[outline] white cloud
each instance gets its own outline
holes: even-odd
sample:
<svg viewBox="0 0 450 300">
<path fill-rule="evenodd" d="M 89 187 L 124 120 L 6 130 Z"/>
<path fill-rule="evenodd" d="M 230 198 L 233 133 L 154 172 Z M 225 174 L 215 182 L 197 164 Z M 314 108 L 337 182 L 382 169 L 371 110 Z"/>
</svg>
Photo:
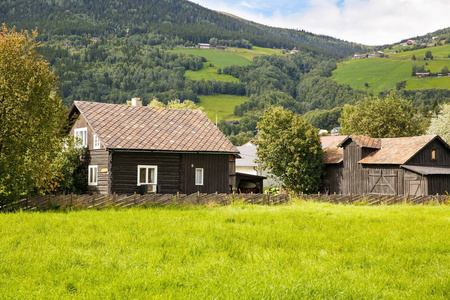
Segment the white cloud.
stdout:
<svg viewBox="0 0 450 300">
<path fill-rule="evenodd" d="M 236 2 L 221 0 L 199 0 L 201 5 L 210 8 L 231 13 L 243 18 L 271 26 L 301 29 L 317 34 L 322 34 L 346 40 L 371 45 L 377 45 L 397 42 L 403 39 L 410 38 L 450 26 L 450 20 L 448 13 L 450 6 L 450 0 L 346 0 L 342 1 L 336 0 L 308 0 L 302 5 L 298 5 L 299 9 L 290 9 L 283 0 L 275 2 L 270 0 L 265 1 L 259 0 L 248 0 L 244 2 Z M 272 7 L 271 13 L 267 15 L 267 6 Z M 342 2 L 338 7 L 337 2 Z"/>
</svg>

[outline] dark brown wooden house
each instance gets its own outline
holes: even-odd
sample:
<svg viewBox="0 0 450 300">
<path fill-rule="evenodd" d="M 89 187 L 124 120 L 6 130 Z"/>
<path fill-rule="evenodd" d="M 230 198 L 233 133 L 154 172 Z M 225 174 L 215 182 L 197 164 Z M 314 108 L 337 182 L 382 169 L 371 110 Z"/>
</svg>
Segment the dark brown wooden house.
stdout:
<svg viewBox="0 0 450 300">
<path fill-rule="evenodd" d="M 324 148 L 324 160 L 326 174 L 324 178 L 324 193 L 350 194 L 415 195 L 425 195 L 444 194 L 450 191 L 450 146 L 438 136 L 433 136 L 425 136 L 394 138 L 371 138 L 364 136 L 349 136 L 340 141 L 335 141 Z"/>
<path fill-rule="evenodd" d="M 202 112 L 185 109 L 174 109 L 143 107 L 139 104 L 131 106 L 77 101 L 70 108 L 69 117 L 73 124 L 69 134 L 76 137 L 81 146 L 87 149 L 87 173 L 88 192 L 128 194 L 147 192 L 192 194 L 196 192 L 207 193 L 228 193 L 235 185 L 236 180 L 235 169 L 235 161 L 238 151 L 213 123 Z"/>
</svg>

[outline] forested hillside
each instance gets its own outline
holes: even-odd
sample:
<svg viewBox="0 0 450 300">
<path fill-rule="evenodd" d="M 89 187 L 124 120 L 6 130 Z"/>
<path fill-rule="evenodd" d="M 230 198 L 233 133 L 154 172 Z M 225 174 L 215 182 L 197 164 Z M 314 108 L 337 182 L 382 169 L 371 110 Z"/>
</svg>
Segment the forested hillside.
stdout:
<svg viewBox="0 0 450 300">
<path fill-rule="evenodd" d="M 207 42 L 212 38 L 217 38 L 222 45 L 250 47 L 253 45 L 270 48 L 274 47 L 291 49 L 295 47 L 300 50 L 307 50 L 319 54 L 336 57 L 345 57 L 362 50 L 363 46 L 339 40 L 325 36 L 320 36 L 301 31 L 273 28 L 231 17 L 202 7 L 193 3 L 183 0 L 130 0 L 126 1 L 106 0 L 16 0 L 14 1 L 1 1 L 0 6 L 0 19 L 9 26 L 15 25 L 19 28 L 29 29 L 38 27 L 43 39 L 53 38 L 54 36 L 89 35 L 106 39 L 138 34 L 146 36 L 148 43 L 158 44 L 168 39 L 177 44 L 195 44 L 201 42 Z"/>
<path fill-rule="evenodd" d="M 356 53 L 366 53 L 374 50 L 368 47 L 306 32 L 265 26 L 209 10 L 193 3 L 182 0 L 131 0 L 127 1 L 105 0 L 92 1 L 82 0 L 17 0 L 0 2 L 0 20 L 10 27 L 15 26 L 19 29 L 37 29 L 42 46 L 39 50 L 59 78 L 59 92 L 66 106 L 77 100 L 117 103 L 124 103 L 133 97 L 142 97 L 145 105 L 155 97 L 164 102 L 175 99 L 198 101 L 200 96 L 220 94 L 219 101 L 235 96 L 247 99 L 234 107 L 234 117 L 239 120 L 239 125 L 229 124 L 222 120 L 219 125 L 220 129 L 228 135 L 240 135 L 246 138 L 251 137 L 259 117 L 267 106 L 278 105 L 304 115 L 315 127 L 329 129 L 338 125 L 338 120 L 344 104 L 352 104 L 374 93 L 388 94 L 386 88 L 374 91 L 371 85 L 337 82 L 331 77 L 338 63 Z M 439 103 L 450 101 L 450 89 L 432 89 L 410 90 L 399 87 L 396 92 L 411 100 L 419 112 L 426 114 Z M 227 46 L 227 50 L 199 50 L 189 53 L 199 42 Z M 238 52 L 257 47 L 267 47 L 258 55 L 249 54 L 245 61 L 235 59 Z M 213 57 L 222 57 L 215 67 Z M 215 76 L 206 76 L 211 71 L 215 72 Z M 293 54 L 288 53 L 293 49 L 300 50 Z M 364 72 L 371 76 L 375 72 Z"/>
</svg>

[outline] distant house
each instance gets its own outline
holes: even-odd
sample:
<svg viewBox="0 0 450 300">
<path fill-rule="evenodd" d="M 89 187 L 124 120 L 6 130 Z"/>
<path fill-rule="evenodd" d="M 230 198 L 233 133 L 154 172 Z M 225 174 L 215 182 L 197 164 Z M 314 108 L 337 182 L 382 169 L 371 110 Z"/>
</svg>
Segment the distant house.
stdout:
<svg viewBox="0 0 450 300">
<path fill-rule="evenodd" d="M 416 77 L 420 77 L 418 78 L 423 77 L 429 77 L 430 75 L 430 73 L 428 72 L 424 73 L 416 73 Z"/>
<path fill-rule="evenodd" d="M 385 54 L 381 51 L 377 51 L 376 53 L 375 51 L 375 56 L 378 57 L 382 56 L 383 55 Z"/>
<path fill-rule="evenodd" d="M 368 54 L 356 54 L 351 58 L 354 59 L 359 59 L 368 58 Z"/>
<path fill-rule="evenodd" d="M 297 50 L 291 50 L 290 53 L 293 54 L 300 52 Z"/>
<path fill-rule="evenodd" d="M 331 130 L 331 135 L 334 136 L 339 136 L 339 130 L 341 129 L 340 125 L 339 127 L 336 127 Z"/>
<path fill-rule="evenodd" d="M 96 42 L 100 40 L 99 39 L 98 37 L 92 37 L 92 41 Z"/>
<path fill-rule="evenodd" d="M 69 119 L 72 125 L 68 134 L 76 137 L 82 147 L 86 147 L 85 172 L 89 192 L 128 194 L 149 192 L 190 194 L 195 192 L 208 193 L 227 193 L 236 187 L 235 160 L 239 155 L 238 151 L 211 121 L 201 112 L 185 109 L 173 109 L 150 107 L 143 107 L 141 98 L 133 98 L 132 106 L 89 102 L 75 101 L 69 112 Z"/>
<path fill-rule="evenodd" d="M 393 138 L 371 138 L 364 136 L 357 135 L 345 137 L 342 141 L 337 140 L 330 143 L 324 148 L 324 160 L 326 174 L 323 181 L 324 192 L 343 194 L 364 194 L 401 195 L 405 194 L 414 195 L 421 195 L 444 194 L 450 191 L 450 146 L 438 136 L 424 136 Z"/>
<path fill-rule="evenodd" d="M 397 51 L 389 51 L 385 54 L 389 55 L 392 54 L 395 54 L 399 52 Z"/>
<path fill-rule="evenodd" d="M 224 50 L 227 48 L 224 46 L 216 46 L 216 49 L 219 50 Z"/>
<path fill-rule="evenodd" d="M 255 144 L 249 142 L 241 146 L 237 147 L 241 158 L 236 159 L 236 169 L 237 179 L 238 179 L 239 174 L 248 174 L 254 176 L 256 180 L 260 180 L 261 192 L 263 187 L 267 187 L 280 186 L 280 183 L 269 174 L 266 170 L 262 170 L 261 166 L 256 162 L 257 156 L 257 148 Z M 241 185 L 241 181 L 242 180 L 237 180 L 236 183 L 238 187 Z M 244 179 L 245 182 L 249 179 Z"/>
<path fill-rule="evenodd" d="M 210 49 L 212 46 L 210 44 L 206 43 L 198 43 L 198 48 L 201 49 Z"/>
</svg>

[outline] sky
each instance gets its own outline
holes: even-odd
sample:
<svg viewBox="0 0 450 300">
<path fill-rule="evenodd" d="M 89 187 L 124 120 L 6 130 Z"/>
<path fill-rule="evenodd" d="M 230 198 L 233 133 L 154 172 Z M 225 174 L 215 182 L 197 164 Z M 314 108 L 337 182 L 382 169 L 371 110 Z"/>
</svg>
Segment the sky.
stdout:
<svg viewBox="0 0 450 300">
<path fill-rule="evenodd" d="M 190 0 L 193 2 L 210 9 L 226 12 L 245 19 L 270 26 L 302 30 L 317 34 L 321 34 L 352 42 L 361 43 L 367 45 L 378 45 L 398 43 L 402 40 L 419 36 L 441 29 L 450 27 L 450 0 L 290 0 Z"/>
</svg>

